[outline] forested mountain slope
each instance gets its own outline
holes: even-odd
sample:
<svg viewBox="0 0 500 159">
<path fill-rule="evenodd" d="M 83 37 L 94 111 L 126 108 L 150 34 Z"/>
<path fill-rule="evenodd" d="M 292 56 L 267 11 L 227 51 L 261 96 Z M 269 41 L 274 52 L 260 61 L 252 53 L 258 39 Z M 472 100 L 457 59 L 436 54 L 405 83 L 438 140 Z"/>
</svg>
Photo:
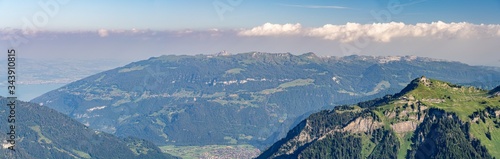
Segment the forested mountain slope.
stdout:
<svg viewBox="0 0 500 159">
<path fill-rule="evenodd" d="M 162 153 L 160 149 L 149 141 L 135 138 L 130 138 L 120 139 L 110 134 L 93 130 L 71 118 L 47 107 L 36 104 L 17 101 L 15 102 L 15 128 L 13 129 L 15 133 L 15 144 L 13 148 L 15 151 L 8 149 L 12 144 L 6 140 L 10 138 L 11 129 L 7 119 L 14 119 L 6 117 L 10 114 L 10 109 L 6 106 L 10 101 L 3 97 L 0 97 L 0 104 L 2 107 L 0 114 L 0 128 L 2 132 L 0 136 L 2 143 L 0 154 L 0 158 L 25 159 L 55 158 L 60 159 L 88 158 L 103 159 L 135 159 L 142 158 L 146 159 L 155 158 L 177 158 L 172 156 Z"/>
</svg>

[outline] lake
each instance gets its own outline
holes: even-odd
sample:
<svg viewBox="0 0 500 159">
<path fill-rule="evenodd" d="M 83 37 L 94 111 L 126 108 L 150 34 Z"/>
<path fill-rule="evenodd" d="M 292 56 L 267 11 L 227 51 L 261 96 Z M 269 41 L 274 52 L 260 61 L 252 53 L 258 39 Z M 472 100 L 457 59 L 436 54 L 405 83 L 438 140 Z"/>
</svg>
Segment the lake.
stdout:
<svg viewBox="0 0 500 159">
<path fill-rule="evenodd" d="M 61 87 L 67 84 L 30 84 L 28 85 L 16 85 L 16 92 L 15 96 L 19 99 L 17 100 L 25 101 L 29 101 L 43 94 Z M 0 96 L 9 97 L 7 88 L 4 84 L 3 86 L 0 86 Z"/>
</svg>

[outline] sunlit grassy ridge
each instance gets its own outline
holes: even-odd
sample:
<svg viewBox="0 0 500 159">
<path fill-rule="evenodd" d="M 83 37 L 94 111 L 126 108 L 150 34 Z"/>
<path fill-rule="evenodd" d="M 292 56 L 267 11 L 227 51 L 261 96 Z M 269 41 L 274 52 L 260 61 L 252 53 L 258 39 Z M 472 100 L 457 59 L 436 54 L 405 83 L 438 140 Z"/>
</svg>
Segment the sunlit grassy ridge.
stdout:
<svg viewBox="0 0 500 159">
<path fill-rule="evenodd" d="M 499 117 L 496 113 L 492 117 L 487 118 L 483 121 L 473 122 L 474 119 L 470 117 L 476 112 L 482 112 L 487 108 L 500 109 L 500 96 L 492 96 L 488 91 L 472 87 L 468 87 L 456 85 L 446 82 L 423 77 L 418 79 L 418 86 L 412 90 L 404 94 L 401 98 L 407 99 L 411 98 L 408 103 L 415 102 L 419 102 L 424 106 L 430 108 L 435 108 L 456 114 L 462 122 L 469 122 L 471 125 L 470 132 L 474 138 L 480 139 L 482 145 L 486 147 L 491 155 L 495 157 L 500 157 L 500 152 L 497 147 L 500 147 L 500 130 L 499 126 L 496 122 L 500 121 Z M 402 111 L 402 106 L 404 105 L 408 106 L 405 102 L 401 102 L 401 99 L 397 99 L 392 101 L 388 104 L 380 106 L 373 111 L 380 117 L 386 128 L 391 127 L 389 125 L 399 121 L 411 120 L 412 119 L 396 118 L 390 119 L 382 112 Z M 397 158 L 406 157 L 406 150 L 410 148 L 411 141 L 408 139 L 411 137 L 411 133 L 407 133 L 398 135 L 401 148 Z M 491 140 L 486 136 L 487 132 L 491 133 Z M 414 114 L 414 112 L 410 112 L 409 114 Z M 500 111 L 497 112 L 500 116 Z"/>
<path fill-rule="evenodd" d="M 264 158 L 417 158 L 424 153 L 424 158 L 485 158 L 500 157 L 500 152 L 498 148 L 500 144 L 500 97 L 497 92 L 484 90 L 472 87 L 456 85 L 446 82 L 422 77 L 414 80 L 399 93 L 359 103 L 352 106 L 339 106 L 330 111 L 326 110 L 313 114 L 290 131 L 287 137 L 274 144 L 259 157 Z M 431 151 L 423 152 L 422 148 L 428 148 L 429 143 L 436 147 Z"/>
<path fill-rule="evenodd" d="M 454 85 L 444 82 L 436 80 L 430 80 L 430 86 L 424 87 L 419 87 L 410 93 L 416 98 L 426 105 L 437 108 L 456 113 L 462 120 L 466 121 L 469 115 L 478 110 L 482 110 L 489 106 L 494 107 L 500 107 L 500 103 L 497 98 L 489 98 L 488 91 L 479 89 L 472 87 L 465 87 Z"/>
</svg>

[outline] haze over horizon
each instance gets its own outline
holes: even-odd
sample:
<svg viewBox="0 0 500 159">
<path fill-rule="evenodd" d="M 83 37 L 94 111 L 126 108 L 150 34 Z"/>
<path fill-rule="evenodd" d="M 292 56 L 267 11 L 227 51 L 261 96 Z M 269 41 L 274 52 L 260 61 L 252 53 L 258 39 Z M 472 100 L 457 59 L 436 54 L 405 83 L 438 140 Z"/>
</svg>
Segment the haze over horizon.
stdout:
<svg viewBox="0 0 500 159">
<path fill-rule="evenodd" d="M 270 2 L 261 0 L 255 1 L 236 0 L 190 1 L 161 1 L 157 0 L 139 1 L 120 1 L 114 0 L 105 2 L 73 0 L 35 0 L 27 1 L 1 0 L 0 5 L 0 21 L 8 22 L 0 24 L 0 49 L 16 48 L 21 58 L 52 59 L 113 59 L 127 61 L 135 61 L 168 54 L 212 54 L 225 50 L 231 53 L 238 53 L 255 51 L 266 52 L 289 52 L 296 55 L 308 52 L 313 52 L 321 56 L 346 56 L 354 54 L 374 56 L 411 55 L 463 62 L 472 65 L 500 66 L 500 56 L 497 46 L 500 42 L 500 15 L 500 2 L 492 0 L 476 2 L 462 0 L 458 1 L 432 1 L 400 0 L 369 2 L 355 1 L 323 1 L 319 0 L 303 1 L 294 0 L 290 1 L 278 0 Z"/>
</svg>

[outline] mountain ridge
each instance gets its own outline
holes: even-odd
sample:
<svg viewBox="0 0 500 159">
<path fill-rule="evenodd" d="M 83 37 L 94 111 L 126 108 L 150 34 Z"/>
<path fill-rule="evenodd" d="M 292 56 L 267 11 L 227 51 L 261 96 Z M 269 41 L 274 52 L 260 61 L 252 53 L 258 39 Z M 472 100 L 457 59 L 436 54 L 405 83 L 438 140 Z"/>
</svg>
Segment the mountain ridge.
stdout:
<svg viewBox="0 0 500 159">
<path fill-rule="evenodd" d="M 439 158 L 447 156 L 457 158 L 487 158 L 498 157 L 500 154 L 491 143 L 499 144 L 500 138 L 500 124 L 483 128 L 484 124 L 496 124 L 500 118 L 500 107 L 498 97 L 493 98 L 487 97 L 487 91 L 471 87 L 465 87 L 423 77 L 414 80 L 399 93 L 381 98 L 359 103 L 351 106 L 343 106 L 313 114 L 290 131 L 285 138 L 281 139 L 261 154 L 258 158 L 343 158 L 347 157 L 368 158 L 416 158 L 420 157 L 429 158 Z M 454 105 L 455 102 L 461 102 L 468 96 L 479 98 L 474 100 L 475 106 Z M 341 151 L 350 151 L 351 155 L 340 153 L 337 146 L 331 147 L 327 143 L 344 145 Z M 450 137 L 444 132 L 457 133 L 456 137 Z M 430 151 L 428 147 L 430 143 L 434 146 Z M 379 148 L 388 150 L 385 152 L 379 150 Z M 460 96 L 463 91 L 466 95 Z M 454 146 L 454 144 L 461 145 L 460 147 Z M 352 142 L 345 143 L 348 140 Z"/>
<path fill-rule="evenodd" d="M 172 59 L 195 58 L 215 58 L 219 57 L 222 58 L 226 57 L 247 58 L 253 58 L 262 60 L 266 59 L 291 59 L 314 60 L 318 60 L 323 62 L 330 61 L 340 61 L 338 60 L 347 61 L 361 60 L 368 61 L 376 61 L 381 64 L 397 61 L 410 61 L 433 62 L 447 62 L 460 63 L 462 62 L 442 59 L 431 58 L 412 55 L 397 55 L 383 56 L 363 55 L 359 55 L 333 56 L 324 56 L 318 55 L 313 52 L 303 53 L 303 54 L 281 53 L 258 52 L 254 51 L 255 52 L 249 52 L 233 54 L 226 53 L 226 54 L 219 53 L 215 54 L 208 54 L 186 55 L 163 55 L 156 57 L 152 57 L 147 60 L 158 59 L 156 60 L 167 59 Z M 485 66 L 479 66 L 481 67 L 488 68 Z"/>
<path fill-rule="evenodd" d="M 495 87 L 497 88 L 492 89 L 489 93 L 492 95 L 496 95 L 496 96 L 500 95 L 500 86 Z"/>
</svg>

